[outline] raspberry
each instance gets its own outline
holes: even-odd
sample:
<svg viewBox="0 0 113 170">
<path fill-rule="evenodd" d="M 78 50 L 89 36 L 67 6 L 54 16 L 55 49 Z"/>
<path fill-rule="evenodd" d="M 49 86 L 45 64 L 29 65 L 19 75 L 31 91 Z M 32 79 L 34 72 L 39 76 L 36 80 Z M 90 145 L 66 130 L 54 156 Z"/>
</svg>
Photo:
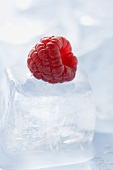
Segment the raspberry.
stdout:
<svg viewBox="0 0 113 170">
<path fill-rule="evenodd" d="M 41 39 L 39 43 L 35 45 L 35 46 L 30 52 L 28 56 L 27 65 L 34 77 L 38 79 L 42 79 L 42 80 L 53 84 L 56 83 L 61 83 L 73 80 L 75 76 L 77 68 L 77 62 L 78 64 L 77 58 L 73 55 L 71 46 L 68 40 L 63 37 L 57 36 L 51 36 L 49 37 L 45 37 Z"/>
</svg>

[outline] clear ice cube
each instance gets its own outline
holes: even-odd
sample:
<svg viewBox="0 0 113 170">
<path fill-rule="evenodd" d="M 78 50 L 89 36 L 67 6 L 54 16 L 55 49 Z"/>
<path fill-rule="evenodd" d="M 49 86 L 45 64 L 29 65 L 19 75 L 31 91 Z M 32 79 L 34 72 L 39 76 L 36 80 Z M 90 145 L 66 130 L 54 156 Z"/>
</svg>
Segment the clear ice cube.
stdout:
<svg viewBox="0 0 113 170">
<path fill-rule="evenodd" d="M 83 72 L 78 69 L 76 77 L 73 81 L 60 84 L 51 84 L 44 82 L 40 80 L 36 80 L 30 73 L 26 67 L 15 66 L 6 70 L 6 79 L 4 82 L 3 96 L 4 102 L 4 108 L 2 113 L 1 142 L 1 147 L 4 151 L 6 157 L 11 157 L 11 160 L 13 160 L 13 155 L 17 161 L 24 155 L 24 160 L 27 160 L 24 167 L 22 163 L 21 169 L 23 167 L 33 168 L 31 164 L 29 165 L 29 157 L 33 156 L 33 160 L 37 159 L 39 160 L 36 166 L 35 165 L 37 161 L 35 162 L 34 166 L 38 168 L 39 167 L 53 166 L 58 165 L 74 163 L 84 161 L 88 159 L 92 158 L 93 154 L 90 147 L 93 138 L 95 123 L 95 108 L 93 103 L 91 87 L 84 72 Z M 12 168 L 13 163 L 9 166 Z M 13 165 L 13 167 L 17 167 L 17 165 Z M 76 159 L 76 154 L 79 155 Z M 51 163 L 51 158 L 53 160 Z"/>
</svg>

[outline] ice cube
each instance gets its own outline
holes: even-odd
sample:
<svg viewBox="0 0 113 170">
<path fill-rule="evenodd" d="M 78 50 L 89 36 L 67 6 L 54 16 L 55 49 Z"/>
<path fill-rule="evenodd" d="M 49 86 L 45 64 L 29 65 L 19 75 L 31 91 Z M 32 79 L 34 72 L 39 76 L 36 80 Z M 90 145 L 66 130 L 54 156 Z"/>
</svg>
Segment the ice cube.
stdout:
<svg viewBox="0 0 113 170">
<path fill-rule="evenodd" d="M 26 67 L 15 66 L 6 70 L 6 79 L 4 82 L 4 108 L 2 117 L 1 146 L 5 153 L 7 157 L 11 157 L 11 160 L 15 159 L 20 161 L 20 158 L 26 162 L 20 167 L 42 167 L 60 165 L 81 162 L 92 158 L 93 153 L 90 147 L 93 138 L 95 123 L 95 108 L 93 103 L 91 87 L 87 79 L 87 75 L 78 69 L 76 78 L 72 81 L 64 83 L 54 84 L 50 84 L 34 78 L 30 73 Z M 32 160 L 36 160 L 33 166 L 28 160 L 33 156 Z M 11 168 L 13 163 L 10 163 Z M 13 165 L 15 168 L 18 165 Z"/>
<path fill-rule="evenodd" d="M 93 92 L 94 97 L 97 111 L 97 123 L 96 130 L 102 132 L 106 132 L 110 133 L 113 132 L 113 60 L 112 51 L 113 43 L 113 39 L 112 37 L 108 39 L 100 46 L 100 47 L 93 51 L 79 58 L 79 63 L 83 69 L 87 70 L 86 71 L 92 86 Z"/>
</svg>

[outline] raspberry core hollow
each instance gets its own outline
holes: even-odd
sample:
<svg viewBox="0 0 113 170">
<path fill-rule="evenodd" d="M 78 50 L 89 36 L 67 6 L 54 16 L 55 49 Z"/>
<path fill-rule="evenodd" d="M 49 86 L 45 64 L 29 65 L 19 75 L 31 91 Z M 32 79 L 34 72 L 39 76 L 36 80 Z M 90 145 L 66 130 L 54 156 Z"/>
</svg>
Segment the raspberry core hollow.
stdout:
<svg viewBox="0 0 113 170">
<path fill-rule="evenodd" d="M 54 84 L 57 83 L 61 83 L 73 80 L 76 74 L 77 66 L 78 62 L 76 56 L 73 55 L 72 50 L 70 43 L 66 38 L 59 36 L 52 36 L 48 37 L 45 37 L 39 40 L 41 41 L 33 47 L 28 56 L 27 63 L 29 69 L 33 75 L 36 79 L 41 79 L 46 82 Z"/>
</svg>

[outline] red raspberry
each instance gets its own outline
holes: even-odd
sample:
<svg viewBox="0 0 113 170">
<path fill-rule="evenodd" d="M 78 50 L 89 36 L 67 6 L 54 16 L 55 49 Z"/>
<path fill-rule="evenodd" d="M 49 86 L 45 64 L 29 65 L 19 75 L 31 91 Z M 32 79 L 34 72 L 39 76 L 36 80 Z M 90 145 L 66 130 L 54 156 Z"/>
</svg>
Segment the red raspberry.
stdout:
<svg viewBox="0 0 113 170">
<path fill-rule="evenodd" d="M 73 55 L 71 46 L 68 40 L 63 37 L 57 36 L 49 36 L 51 37 L 46 37 L 42 38 L 38 44 L 32 49 L 28 56 L 28 60 L 27 61 L 28 67 L 32 73 L 34 77 L 38 79 L 42 79 L 42 80 L 53 84 L 56 83 L 62 83 L 68 81 L 70 81 L 74 79 L 77 68 L 77 62 L 78 64 L 77 58 Z"/>
</svg>

